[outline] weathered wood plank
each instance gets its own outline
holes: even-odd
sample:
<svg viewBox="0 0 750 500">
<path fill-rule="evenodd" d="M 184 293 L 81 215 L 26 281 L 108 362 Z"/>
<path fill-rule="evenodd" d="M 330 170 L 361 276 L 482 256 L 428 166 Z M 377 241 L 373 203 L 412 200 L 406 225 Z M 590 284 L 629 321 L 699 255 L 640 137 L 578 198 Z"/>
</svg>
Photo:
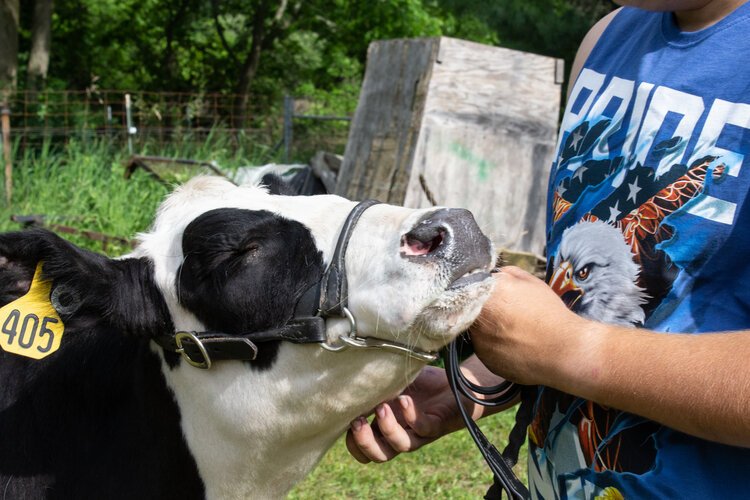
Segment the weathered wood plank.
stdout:
<svg viewBox="0 0 750 500">
<path fill-rule="evenodd" d="M 403 203 L 425 102 L 427 86 L 439 45 L 439 39 L 420 39 L 416 40 L 393 40 L 386 43 L 372 43 L 368 49 L 368 63 L 356 113 L 353 119 L 343 163 L 337 184 L 337 193 L 352 199 L 375 198 L 397 204 Z"/>
</svg>

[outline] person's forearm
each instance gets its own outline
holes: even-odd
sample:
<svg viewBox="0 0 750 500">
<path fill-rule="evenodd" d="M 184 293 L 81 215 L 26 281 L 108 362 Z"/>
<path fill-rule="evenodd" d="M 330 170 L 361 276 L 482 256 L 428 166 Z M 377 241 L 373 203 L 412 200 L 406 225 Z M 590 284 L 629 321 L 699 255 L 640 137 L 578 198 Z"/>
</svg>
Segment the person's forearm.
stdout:
<svg viewBox="0 0 750 500">
<path fill-rule="evenodd" d="M 693 335 L 656 333 L 644 330 L 617 327 L 591 322 L 576 325 L 582 330 L 567 337 L 577 339 L 568 343 L 550 372 L 545 375 L 546 385 L 616 408 L 643 416 L 692 435 L 733 445 L 750 446 L 750 331 Z"/>
<path fill-rule="evenodd" d="M 750 331 L 701 334 L 656 333 L 638 329 L 604 325 L 583 318 L 571 312 L 544 282 L 517 268 L 505 267 L 496 276 L 495 288 L 471 330 L 475 352 L 490 370 L 509 379 L 530 385 L 544 385 L 615 408 L 646 417 L 681 431 L 704 438 L 738 446 L 750 446 Z"/>
</svg>

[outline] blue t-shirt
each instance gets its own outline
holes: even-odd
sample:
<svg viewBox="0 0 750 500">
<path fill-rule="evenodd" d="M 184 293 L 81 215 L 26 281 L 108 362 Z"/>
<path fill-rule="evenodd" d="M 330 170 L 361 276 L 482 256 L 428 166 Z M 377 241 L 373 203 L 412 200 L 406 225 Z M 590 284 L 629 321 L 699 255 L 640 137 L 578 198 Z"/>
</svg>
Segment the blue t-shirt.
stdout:
<svg viewBox="0 0 750 500">
<path fill-rule="evenodd" d="M 750 3 L 746 3 L 720 22 L 699 32 L 680 32 L 672 14 L 625 8 L 616 15 L 589 56 L 574 86 L 563 121 L 550 181 L 547 231 L 548 283 L 575 312 L 592 319 L 664 332 L 700 333 L 750 328 L 750 203 L 745 200 L 750 187 Z M 543 388 L 536 402 L 535 417 L 529 429 L 529 479 L 532 496 L 546 498 L 594 497 L 613 498 L 746 498 L 750 476 L 750 449 L 723 445 L 692 437 L 639 417 Z"/>
</svg>

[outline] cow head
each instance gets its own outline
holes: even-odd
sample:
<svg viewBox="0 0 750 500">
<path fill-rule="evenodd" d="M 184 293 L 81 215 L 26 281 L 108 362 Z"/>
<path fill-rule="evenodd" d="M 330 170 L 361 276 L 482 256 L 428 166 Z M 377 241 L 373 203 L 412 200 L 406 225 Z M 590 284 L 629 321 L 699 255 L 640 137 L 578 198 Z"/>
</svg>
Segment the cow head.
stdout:
<svg viewBox="0 0 750 500">
<path fill-rule="evenodd" d="M 333 196 L 293 197 L 272 195 L 257 187 L 237 187 L 219 178 L 201 177 L 176 190 L 159 209 L 152 231 L 141 236 L 141 243 L 133 255 L 153 261 L 155 279 L 166 300 L 176 330 L 211 330 L 238 333 L 274 327 L 289 319 L 300 296 L 319 280 L 330 262 L 342 225 L 355 203 Z M 437 350 L 467 326 L 477 314 L 492 281 L 487 279 L 492 262 L 491 245 L 465 210 L 416 210 L 377 204 L 363 214 L 352 235 L 346 253 L 346 273 L 349 286 L 348 303 L 362 335 L 391 339 L 427 350 Z M 347 320 L 329 321 L 329 339 L 332 343 L 350 327 Z"/>
</svg>

